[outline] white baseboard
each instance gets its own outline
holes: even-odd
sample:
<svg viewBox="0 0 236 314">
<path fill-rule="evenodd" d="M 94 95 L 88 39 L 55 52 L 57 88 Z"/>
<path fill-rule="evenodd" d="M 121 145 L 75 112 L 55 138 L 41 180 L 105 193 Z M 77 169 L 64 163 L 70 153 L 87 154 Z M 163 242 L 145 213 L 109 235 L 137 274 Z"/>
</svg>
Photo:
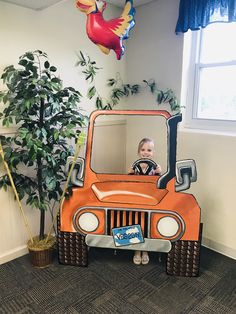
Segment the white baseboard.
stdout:
<svg viewBox="0 0 236 314">
<path fill-rule="evenodd" d="M 236 260 L 236 249 L 231 248 L 204 237 L 203 237 L 202 241 L 202 245 L 208 248 L 221 254 Z M 24 245 L 8 252 L 2 255 L 0 255 L 0 265 L 15 259 L 24 255 L 28 254 L 28 249 L 26 245 Z"/>
<path fill-rule="evenodd" d="M 202 240 L 202 245 L 208 248 L 221 254 L 236 260 L 236 249 L 228 247 L 220 243 L 214 241 L 210 239 L 203 237 Z"/>
<path fill-rule="evenodd" d="M 28 254 L 28 249 L 26 245 L 19 247 L 14 249 L 14 250 L 9 251 L 6 253 L 2 255 L 0 255 L 0 265 L 1 265 L 5 263 L 15 259 L 24 255 Z"/>
</svg>

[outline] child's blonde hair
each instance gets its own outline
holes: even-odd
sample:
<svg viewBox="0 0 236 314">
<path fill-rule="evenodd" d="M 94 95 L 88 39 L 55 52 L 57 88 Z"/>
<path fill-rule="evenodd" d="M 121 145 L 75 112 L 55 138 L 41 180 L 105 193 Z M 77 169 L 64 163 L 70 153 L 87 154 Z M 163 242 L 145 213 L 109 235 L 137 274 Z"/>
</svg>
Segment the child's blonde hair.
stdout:
<svg viewBox="0 0 236 314">
<path fill-rule="evenodd" d="M 139 154 L 142 147 L 145 143 L 153 143 L 154 146 L 154 141 L 150 138 L 144 138 L 139 142 L 138 147 L 138 154 Z"/>
</svg>

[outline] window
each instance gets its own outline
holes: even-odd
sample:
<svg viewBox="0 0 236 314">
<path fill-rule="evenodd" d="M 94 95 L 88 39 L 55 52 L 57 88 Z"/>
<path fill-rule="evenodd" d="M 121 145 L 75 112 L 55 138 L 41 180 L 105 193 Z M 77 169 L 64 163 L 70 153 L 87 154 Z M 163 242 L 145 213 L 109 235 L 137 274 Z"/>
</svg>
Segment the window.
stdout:
<svg viewBox="0 0 236 314">
<path fill-rule="evenodd" d="M 199 31 L 195 32 L 191 32 L 192 39 L 191 46 L 191 68 L 190 72 L 191 78 L 188 88 L 189 90 L 187 102 L 187 126 L 189 127 L 216 130 L 231 131 L 236 131 L 236 46 L 235 42 L 236 34 L 236 23 L 214 23 Z"/>
</svg>

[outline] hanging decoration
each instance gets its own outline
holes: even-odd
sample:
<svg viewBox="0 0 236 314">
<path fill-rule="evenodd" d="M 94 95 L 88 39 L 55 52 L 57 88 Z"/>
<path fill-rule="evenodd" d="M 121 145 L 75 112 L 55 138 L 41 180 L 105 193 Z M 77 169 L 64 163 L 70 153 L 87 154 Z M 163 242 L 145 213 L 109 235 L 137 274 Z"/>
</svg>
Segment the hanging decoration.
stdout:
<svg viewBox="0 0 236 314">
<path fill-rule="evenodd" d="M 126 0 L 125 6 L 123 11 L 120 17 L 114 19 L 108 20 L 103 19 L 103 13 L 106 7 L 106 2 L 102 0 L 77 0 L 77 8 L 82 12 L 86 13 L 87 17 L 86 31 L 88 36 L 90 40 L 98 46 L 103 53 L 109 54 L 110 50 L 114 50 L 116 54 L 117 59 L 120 60 L 124 53 L 125 49 L 123 45 L 123 40 L 128 39 L 129 35 L 129 31 L 134 27 L 135 23 L 134 19 L 135 11 L 133 4 L 133 0 Z"/>
</svg>

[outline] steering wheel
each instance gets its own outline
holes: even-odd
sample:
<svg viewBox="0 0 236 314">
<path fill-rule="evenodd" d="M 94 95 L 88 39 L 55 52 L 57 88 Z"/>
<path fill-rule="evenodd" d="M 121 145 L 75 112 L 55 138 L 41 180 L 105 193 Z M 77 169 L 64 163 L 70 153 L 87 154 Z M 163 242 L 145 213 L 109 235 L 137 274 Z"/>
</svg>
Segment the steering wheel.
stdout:
<svg viewBox="0 0 236 314">
<path fill-rule="evenodd" d="M 157 170 L 155 169 L 159 166 L 152 160 L 147 158 L 142 158 L 137 160 L 133 163 L 132 168 L 134 171 L 136 173 L 140 175 L 148 175 L 150 174 L 152 170 Z M 141 166 L 141 164 L 145 164 L 147 165 L 146 169 L 143 170 Z"/>
</svg>

